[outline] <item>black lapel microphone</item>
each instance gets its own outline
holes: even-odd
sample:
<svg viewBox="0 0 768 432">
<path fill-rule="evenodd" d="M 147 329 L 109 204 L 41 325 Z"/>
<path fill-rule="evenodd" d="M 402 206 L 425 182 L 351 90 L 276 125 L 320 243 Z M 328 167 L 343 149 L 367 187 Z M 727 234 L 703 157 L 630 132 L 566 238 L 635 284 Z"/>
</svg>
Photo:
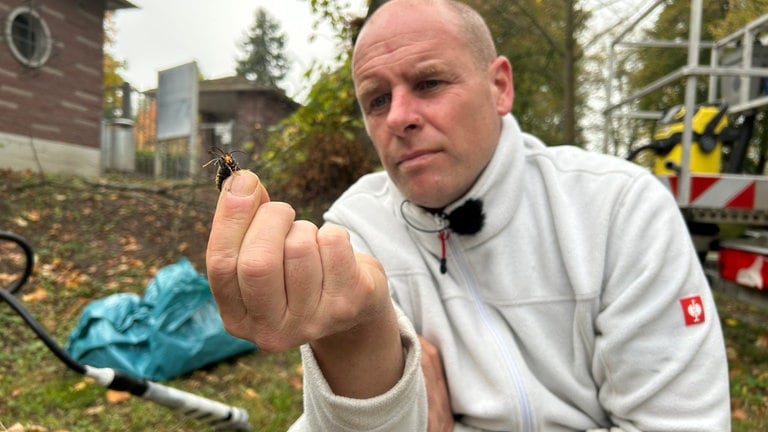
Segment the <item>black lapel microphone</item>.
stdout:
<svg viewBox="0 0 768 432">
<path fill-rule="evenodd" d="M 472 235 L 477 233 L 483 228 L 485 220 L 485 215 L 483 211 L 483 202 L 479 199 L 469 199 L 449 213 L 432 211 L 435 214 L 439 215 L 447 223 L 443 227 L 435 230 L 431 229 L 424 229 L 417 226 L 410 221 L 406 215 L 404 208 L 409 201 L 403 201 L 400 208 L 403 218 L 408 225 L 417 230 L 424 232 L 430 232 L 437 233 L 441 244 L 440 267 L 440 272 L 444 274 L 447 272 L 447 261 L 446 244 L 450 231 L 459 235 Z"/>
<path fill-rule="evenodd" d="M 468 199 L 465 203 L 455 209 L 451 212 L 443 215 L 448 222 L 448 228 L 456 234 L 465 235 L 475 234 L 482 229 L 485 221 L 485 215 L 483 212 L 483 202 L 479 199 Z"/>
</svg>

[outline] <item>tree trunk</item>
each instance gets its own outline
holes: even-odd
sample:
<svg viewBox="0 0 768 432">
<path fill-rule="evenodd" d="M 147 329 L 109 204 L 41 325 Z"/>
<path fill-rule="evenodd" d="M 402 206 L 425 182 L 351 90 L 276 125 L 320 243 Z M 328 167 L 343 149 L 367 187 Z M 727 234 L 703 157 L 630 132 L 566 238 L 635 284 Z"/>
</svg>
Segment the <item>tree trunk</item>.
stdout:
<svg viewBox="0 0 768 432">
<path fill-rule="evenodd" d="M 576 0 L 566 0 L 566 28 L 564 34 L 564 76 L 563 91 L 564 89 L 563 102 L 564 106 L 563 133 L 563 142 L 566 144 L 577 144 L 576 115 L 576 62 L 575 20 L 576 18 L 575 5 Z"/>
</svg>

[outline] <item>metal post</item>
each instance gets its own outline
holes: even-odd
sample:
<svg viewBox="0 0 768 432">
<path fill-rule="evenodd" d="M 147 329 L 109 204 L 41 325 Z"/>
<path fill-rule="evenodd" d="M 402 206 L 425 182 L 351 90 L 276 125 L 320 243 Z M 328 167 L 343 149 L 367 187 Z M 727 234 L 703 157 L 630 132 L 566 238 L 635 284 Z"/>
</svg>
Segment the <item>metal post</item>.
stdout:
<svg viewBox="0 0 768 432">
<path fill-rule="evenodd" d="M 200 158 L 198 146 L 198 126 L 199 104 L 199 81 L 197 77 L 199 73 L 196 63 L 193 63 L 194 76 L 190 84 L 192 97 L 190 103 L 190 127 L 188 141 L 188 153 L 189 155 L 188 168 L 189 178 L 196 178 L 200 168 Z"/>
<path fill-rule="evenodd" d="M 697 78 L 695 74 L 691 73 L 686 80 L 685 107 L 684 128 L 682 140 L 681 168 L 678 195 L 678 204 L 681 206 L 686 206 L 690 203 L 691 176 L 690 167 L 692 140 L 693 140 L 693 117 L 696 100 L 696 88 Z M 691 7 L 689 43 L 688 60 L 688 68 L 693 69 L 699 66 L 699 48 L 701 33 L 702 5 L 702 0 L 691 0 Z"/>
<path fill-rule="evenodd" d="M 752 31 L 745 31 L 742 41 L 742 67 L 745 69 L 750 69 L 753 65 L 752 63 L 754 51 L 754 35 Z M 742 75 L 740 78 L 741 82 L 740 88 L 739 103 L 742 104 L 751 100 L 751 96 L 753 77 L 751 76 Z"/>
<path fill-rule="evenodd" d="M 606 84 L 606 96 L 607 106 L 611 106 L 613 81 L 615 78 L 615 60 L 616 52 L 615 45 L 611 43 L 610 47 L 608 61 L 608 74 Z M 604 113 L 603 154 L 609 154 L 609 143 L 611 139 L 612 131 L 612 112 Z"/>
<path fill-rule="evenodd" d="M 160 179 L 165 176 L 164 163 L 166 152 L 167 146 L 167 142 L 159 140 L 156 137 L 155 142 L 154 163 L 153 167 L 154 179 Z"/>
<path fill-rule="evenodd" d="M 709 78 L 708 87 L 708 102 L 713 102 L 717 100 L 718 86 L 718 81 L 720 78 L 719 76 L 714 74 L 710 74 Z M 714 44 L 711 51 L 710 64 L 710 68 L 715 68 L 719 66 L 721 53 L 721 48 L 718 44 Z"/>
</svg>

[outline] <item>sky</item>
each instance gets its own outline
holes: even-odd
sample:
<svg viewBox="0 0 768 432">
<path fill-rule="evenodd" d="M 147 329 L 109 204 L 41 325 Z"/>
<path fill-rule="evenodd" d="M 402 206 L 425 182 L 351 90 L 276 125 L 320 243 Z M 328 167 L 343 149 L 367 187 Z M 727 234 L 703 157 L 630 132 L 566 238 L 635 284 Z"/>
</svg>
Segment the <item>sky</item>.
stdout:
<svg viewBox="0 0 768 432">
<path fill-rule="evenodd" d="M 331 63 L 338 51 L 331 30 L 326 28 L 317 33 L 312 28 L 314 20 L 307 0 L 129 0 L 138 8 L 117 10 L 115 14 L 116 35 L 112 54 L 119 60 L 124 60 L 128 66 L 121 74 L 132 86 L 140 91 L 156 88 L 158 72 L 194 61 L 206 80 L 235 75 L 236 60 L 242 53 L 238 46 L 253 23 L 256 9 L 262 6 L 280 26 L 287 38 L 285 54 L 291 66 L 288 76 L 281 84 L 287 95 L 301 102 L 308 92 L 310 84 L 302 76 L 313 61 Z M 588 6 L 597 11 L 606 11 L 611 7 L 623 6 L 620 13 L 614 8 L 607 14 L 611 17 L 600 23 L 601 29 L 610 22 L 617 22 L 618 16 L 638 9 L 625 6 L 629 4 L 650 3 L 654 0 L 585 0 Z M 351 14 L 365 15 L 367 0 L 337 0 L 349 3 Z M 314 41 L 308 40 L 313 33 L 317 35 Z"/>
<path fill-rule="evenodd" d="M 114 16 L 116 28 L 115 43 L 112 52 L 115 57 L 126 62 L 127 67 L 121 74 L 133 87 L 141 91 L 156 88 L 158 72 L 194 61 L 205 78 L 210 79 L 235 75 L 236 60 L 242 53 L 238 45 L 254 22 L 255 11 L 262 6 L 279 25 L 286 37 L 285 55 L 292 67 L 282 87 L 290 97 L 298 97 L 307 93 L 309 84 L 301 77 L 313 61 L 331 63 L 338 50 L 331 32 L 327 27 L 318 33 L 311 30 L 314 20 L 307 0 L 129 0 L 139 8 L 117 10 Z M 349 0 L 351 10 L 358 14 L 365 14 L 365 0 Z M 318 36 L 311 43 L 309 38 L 313 33 Z"/>
</svg>

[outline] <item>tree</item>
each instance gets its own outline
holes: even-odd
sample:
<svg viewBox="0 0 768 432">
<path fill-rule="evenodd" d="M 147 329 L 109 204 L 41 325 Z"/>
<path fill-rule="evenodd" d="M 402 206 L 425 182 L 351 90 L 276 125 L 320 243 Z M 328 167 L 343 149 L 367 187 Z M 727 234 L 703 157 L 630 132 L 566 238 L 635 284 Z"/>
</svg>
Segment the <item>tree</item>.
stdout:
<svg viewBox="0 0 768 432">
<path fill-rule="evenodd" d="M 322 214 L 333 200 L 362 175 L 378 168 L 378 160 L 373 146 L 367 138 L 362 119 L 354 93 L 351 75 L 351 51 L 354 28 L 342 7 L 336 1 L 322 0 L 310 0 L 310 5 L 317 18 L 317 23 L 323 22 L 335 28 L 338 46 L 342 47 L 337 57 L 338 65 L 333 67 L 319 67 L 315 65 L 306 72 L 307 81 L 315 78 L 306 103 L 291 116 L 284 120 L 270 136 L 256 168 L 262 177 L 268 180 L 272 197 L 292 203 L 303 210 L 302 216 L 320 223 Z"/>
<path fill-rule="evenodd" d="M 708 26 L 709 32 L 717 39 L 722 38 L 745 26 L 750 22 L 756 19 L 768 11 L 768 0 L 727 0 L 725 7 L 727 14 L 721 19 L 712 21 Z"/>
<path fill-rule="evenodd" d="M 256 169 L 260 174 L 269 179 L 271 195 L 275 198 L 293 203 L 303 208 L 305 212 L 302 216 L 319 222 L 328 205 L 361 176 L 376 169 L 379 164 L 374 148 L 366 136 L 362 120 L 354 94 L 348 56 L 346 62 L 335 70 L 325 72 L 312 87 L 306 104 L 281 123 L 278 133 L 272 135 L 261 155 L 260 164 Z"/>
<path fill-rule="evenodd" d="M 584 56 L 579 38 L 585 30 L 590 15 L 582 7 L 580 0 L 523 0 L 512 2 L 501 0 L 472 0 L 467 2 L 482 14 L 491 29 L 499 53 L 509 58 L 513 66 L 515 77 L 515 104 L 513 110 L 523 130 L 539 137 L 548 144 L 584 144 L 578 128 L 578 122 L 585 95 L 579 92 L 577 81 L 583 69 L 581 65 Z"/>
<path fill-rule="evenodd" d="M 637 52 L 636 62 L 628 65 L 633 69 L 629 75 L 630 90 L 636 90 L 687 64 L 687 49 L 653 48 L 647 48 Z M 690 28 L 690 2 L 669 2 L 662 9 L 653 27 L 646 31 L 645 40 L 671 40 L 688 41 Z M 642 99 L 639 103 L 639 110 L 664 110 L 684 102 L 685 79 L 681 79 L 678 83 L 666 87 Z M 703 23 L 701 37 L 701 41 L 709 41 L 713 40 L 710 23 L 723 19 L 727 11 L 728 0 L 703 1 Z M 706 96 L 706 80 L 699 80 L 697 100 L 704 100 Z M 702 50 L 700 59 L 709 59 L 710 50 Z"/>
<path fill-rule="evenodd" d="M 113 119 L 119 116 L 122 103 L 121 85 L 124 83 L 124 79 L 119 73 L 126 68 L 126 62 L 118 59 L 113 55 L 112 50 L 114 44 L 116 29 L 113 12 L 106 12 L 104 20 L 104 43 L 103 50 L 104 54 L 103 67 L 104 92 L 103 97 L 103 117 L 106 119 Z"/>
<path fill-rule="evenodd" d="M 283 53 L 286 40 L 285 34 L 281 32 L 279 24 L 271 18 L 265 9 L 257 8 L 255 15 L 255 21 L 239 45 L 244 55 L 237 60 L 237 66 L 236 71 L 237 75 L 264 85 L 277 88 L 277 83 L 284 78 L 289 68 L 288 62 Z"/>
</svg>

